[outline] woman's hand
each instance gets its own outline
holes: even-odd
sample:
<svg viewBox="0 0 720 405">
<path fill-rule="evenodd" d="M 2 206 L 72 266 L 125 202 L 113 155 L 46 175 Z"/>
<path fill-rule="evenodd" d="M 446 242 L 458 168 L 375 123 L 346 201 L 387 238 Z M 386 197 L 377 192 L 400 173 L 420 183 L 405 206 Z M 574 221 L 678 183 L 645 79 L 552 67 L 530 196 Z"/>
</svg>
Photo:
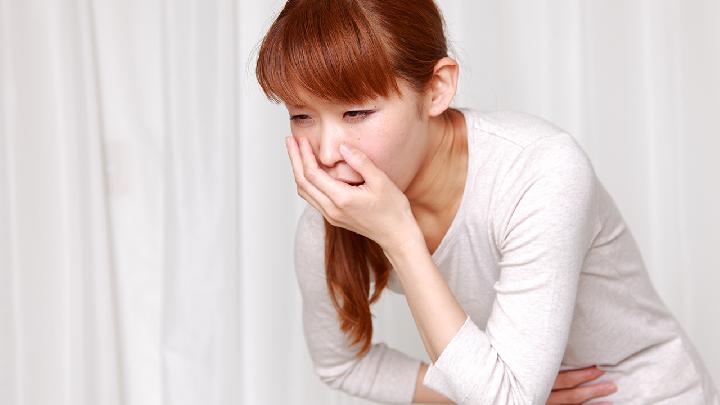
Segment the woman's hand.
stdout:
<svg viewBox="0 0 720 405">
<path fill-rule="evenodd" d="M 578 387 L 579 384 L 592 380 L 602 375 L 604 372 L 596 368 L 596 366 L 591 366 L 583 369 L 560 371 L 548 399 L 546 405 L 571 404 L 582 404 L 591 399 L 611 394 L 617 390 L 612 382 L 607 381 L 600 383 Z M 595 402 L 591 405 L 606 405 L 611 404 L 611 402 Z M 607 385 L 611 384 L 612 388 Z"/>
<path fill-rule="evenodd" d="M 419 227 L 412 213 L 408 199 L 405 195 L 382 170 L 377 167 L 365 154 L 354 148 L 345 149 L 341 146 L 340 151 L 348 165 L 363 177 L 364 184 L 353 186 L 333 178 L 318 166 L 314 153 L 307 139 L 301 137 L 299 146 L 292 135 L 285 140 L 291 162 L 299 195 L 323 214 L 327 221 L 333 225 L 342 227 L 372 239 L 384 249 L 399 247 L 401 243 L 424 241 Z"/>
</svg>

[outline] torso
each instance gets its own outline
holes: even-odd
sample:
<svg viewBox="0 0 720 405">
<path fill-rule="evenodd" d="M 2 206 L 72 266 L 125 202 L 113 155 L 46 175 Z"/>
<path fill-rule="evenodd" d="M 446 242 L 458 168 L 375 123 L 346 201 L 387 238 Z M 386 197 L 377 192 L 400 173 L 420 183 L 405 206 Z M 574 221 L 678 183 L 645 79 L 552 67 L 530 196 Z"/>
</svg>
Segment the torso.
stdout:
<svg viewBox="0 0 720 405">
<path fill-rule="evenodd" d="M 456 220 L 450 215 L 441 219 L 419 218 L 433 260 L 460 304 L 476 325 L 493 336 L 499 353 L 518 362 L 518 371 L 527 372 L 533 363 L 521 364 L 523 345 L 513 339 L 513 324 L 528 326 L 537 317 L 523 318 L 528 314 L 547 315 L 545 306 L 517 308 L 523 295 L 541 285 L 539 275 L 547 271 L 547 264 L 533 269 L 532 261 L 559 254 L 556 246 L 541 251 L 536 246 L 524 256 L 503 256 L 500 252 L 507 243 L 533 244 L 536 234 L 514 234 L 512 242 L 506 239 L 511 226 L 534 215 L 539 211 L 515 211 L 526 190 L 536 179 L 538 153 L 521 153 L 541 137 L 549 140 L 545 145 L 564 145 L 547 149 L 562 153 L 557 161 L 574 171 L 578 158 L 566 159 L 568 150 L 578 150 L 578 145 L 555 127 L 528 115 L 508 112 L 494 112 L 479 115 L 469 143 L 470 151 L 468 195 L 464 205 L 452 209 L 458 211 Z M 591 383 L 612 379 L 618 386 L 618 391 L 601 399 L 628 404 L 664 403 L 673 404 L 705 403 L 720 404 L 707 369 L 692 343 L 653 287 L 634 238 L 612 198 L 600 181 L 595 177 L 597 219 L 595 225 L 582 228 L 593 235 L 577 281 L 569 278 L 570 271 L 559 271 L 556 279 L 566 278 L 578 286 L 573 312 L 552 313 L 547 319 L 570 315 L 566 347 L 560 370 L 577 369 L 595 364 L 607 374 Z M 388 288 L 400 294 L 404 293 L 395 272 L 390 272 Z M 572 205 L 572 200 L 563 199 L 557 203 Z M 500 303 L 495 302 L 500 292 L 504 293 Z M 505 319 L 512 311 L 514 320 Z"/>
</svg>

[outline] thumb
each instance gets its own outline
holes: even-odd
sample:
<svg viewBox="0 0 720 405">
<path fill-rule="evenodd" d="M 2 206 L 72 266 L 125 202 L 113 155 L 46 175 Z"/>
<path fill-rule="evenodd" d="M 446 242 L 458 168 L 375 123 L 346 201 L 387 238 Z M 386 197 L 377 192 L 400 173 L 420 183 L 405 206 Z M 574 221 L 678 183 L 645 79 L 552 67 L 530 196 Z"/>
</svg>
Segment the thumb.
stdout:
<svg viewBox="0 0 720 405">
<path fill-rule="evenodd" d="M 339 148 L 340 152 L 348 164 L 356 171 L 360 174 L 368 185 L 372 185 L 386 177 L 385 173 L 372 162 L 370 158 L 361 151 L 355 148 L 345 144 L 341 144 Z"/>
</svg>

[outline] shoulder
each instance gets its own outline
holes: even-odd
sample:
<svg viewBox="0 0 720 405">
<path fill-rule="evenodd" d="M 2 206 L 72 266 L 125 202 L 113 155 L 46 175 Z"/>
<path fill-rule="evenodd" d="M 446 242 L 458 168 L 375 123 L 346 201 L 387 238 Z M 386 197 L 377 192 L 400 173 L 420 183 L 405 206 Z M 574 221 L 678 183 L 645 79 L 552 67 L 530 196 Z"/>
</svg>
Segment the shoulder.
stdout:
<svg viewBox="0 0 720 405">
<path fill-rule="evenodd" d="M 596 196 L 597 177 L 594 167 L 588 154 L 573 135 L 541 119 L 524 117 L 515 119 L 524 123 L 514 129 L 513 140 L 519 140 L 514 153 L 510 155 L 506 170 L 495 190 L 497 195 L 492 204 L 505 215 L 522 200 L 526 203 L 534 198 L 539 205 L 556 204 L 564 205 L 569 204 L 571 199 L 591 205 Z M 537 127 L 533 130 L 529 122 L 534 122 Z M 533 131 L 541 132 L 541 135 L 533 134 Z"/>
<path fill-rule="evenodd" d="M 496 137 L 516 145 L 519 149 L 523 149 L 532 144 L 540 139 L 554 136 L 566 132 L 565 130 L 550 121 L 546 119 L 526 112 L 509 110 L 501 110 L 499 111 L 482 111 L 477 114 L 480 129 Z"/>
<path fill-rule="evenodd" d="M 557 134 L 536 139 L 535 141 L 527 145 L 519 156 L 519 163 L 523 164 L 529 169 L 536 171 L 541 174 L 550 174 L 575 178 L 585 175 L 585 181 L 589 175 L 595 176 L 594 169 L 589 156 L 574 136 L 567 132 L 558 132 Z"/>
<path fill-rule="evenodd" d="M 504 167 L 508 178 L 523 175 L 527 176 L 533 173 L 552 172 L 547 174 L 560 175 L 564 173 L 574 174 L 574 170 L 593 171 L 592 165 L 588 155 L 575 136 L 556 124 L 545 118 L 522 111 L 506 110 L 497 111 L 477 111 L 476 115 L 479 128 L 506 146 L 500 149 L 505 163 Z"/>
<path fill-rule="evenodd" d="M 325 237 L 324 220 L 322 214 L 318 211 L 310 204 L 306 204 L 297 222 L 295 231 L 294 242 L 294 260 L 296 275 L 302 287 L 303 282 L 314 275 L 319 276 L 324 276 L 324 241 Z"/>
<path fill-rule="evenodd" d="M 296 224 L 296 230 L 295 239 L 296 243 L 308 239 L 314 239 L 317 237 L 324 237 L 324 222 L 322 214 L 307 202 Z"/>
<path fill-rule="evenodd" d="M 590 158 L 574 137 L 566 132 L 559 132 L 553 135 L 541 137 L 526 145 L 513 156 L 508 171 L 493 191 L 490 207 L 490 228 L 498 250 L 506 252 L 514 247 L 526 242 L 530 245 L 532 240 L 562 240 L 575 235 L 584 248 L 588 247 L 592 236 L 596 234 L 599 222 L 599 208 L 598 179 Z"/>
</svg>

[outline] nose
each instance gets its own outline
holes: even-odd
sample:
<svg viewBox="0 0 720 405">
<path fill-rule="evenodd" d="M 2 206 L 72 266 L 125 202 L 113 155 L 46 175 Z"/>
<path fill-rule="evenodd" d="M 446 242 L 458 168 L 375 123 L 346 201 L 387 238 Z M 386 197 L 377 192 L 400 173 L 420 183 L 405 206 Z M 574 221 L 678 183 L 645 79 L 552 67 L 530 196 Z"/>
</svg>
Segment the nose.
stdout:
<svg viewBox="0 0 720 405">
<path fill-rule="evenodd" d="M 339 145 L 347 140 L 348 135 L 344 132 L 342 126 L 326 122 L 314 136 L 308 139 L 313 147 L 314 154 L 320 168 L 333 177 L 341 181 L 362 182 L 362 177 L 346 163 L 337 164 L 345 161 L 339 151 Z"/>
<path fill-rule="evenodd" d="M 316 150 L 317 158 L 320 165 L 325 168 L 331 168 L 335 166 L 337 162 L 343 160 L 342 156 L 339 152 L 339 146 L 343 140 L 343 136 L 340 130 L 329 125 L 327 125 L 320 131 L 319 143 Z"/>
</svg>

